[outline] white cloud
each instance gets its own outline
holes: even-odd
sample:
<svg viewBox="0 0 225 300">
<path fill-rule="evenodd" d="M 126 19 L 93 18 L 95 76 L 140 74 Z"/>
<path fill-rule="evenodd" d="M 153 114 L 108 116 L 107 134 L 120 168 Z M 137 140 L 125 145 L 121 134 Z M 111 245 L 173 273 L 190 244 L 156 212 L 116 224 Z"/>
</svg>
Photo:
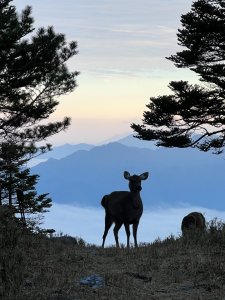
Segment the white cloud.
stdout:
<svg viewBox="0 0 225 300">
<path fill-rule="evenodd" d="M 43 225 L 44 228 L 54 228 L 58 233 L 61 232 L 73 236 L 81 237 L 87 242 L 92 244 L 101 245 L 104 228 L 104 208 L 84 208 L 58 204 L 54 204 L 49 213 L 45 214 L 45 222 Z M 195 207 L 182 206 L 174 208 L 161 208 L 144 211 L 144 213 L 141 219 L 138 231 L 138 242 L 151 242 L 158 238 L 158 237 L 162 239 L 172 234 L 176 236 L 180 235 L 180 227 L 182 219 L 185 215 L 193 211 L 197 211 L 201 212 L 205 215 L 206 221 L 209 221 L 216 217 L 221 220 L 225 220 L 225 211 L 212 210 L 201 207 Z M 115 244 L 113 233 L 113 225 L 108 234 L 106 241 L 106 246 L 113 245 Z M 126 237 L 124 227 L 122 227 L 119 233 L 119 238 L 121 243 L 126 243 Z M 131 236 L 131 240 L 133 243 L 133 239 Z"/>
<path fill-rule="evenodd" d="M 139 65 L 140 69 L 144 67 L 146 71 L 155 67 L 153 62 L 147 58 L 154 55 L 161 59 L 175 52 L 177 42 L 176 39 L 176 32 L 179 25 L 180 27 L 180 15 L 190 9 L 191 1 L 185 1 L 172 0 L 168 3 L 164 0 L 157 1 L 153 0 L 128 1 L 126 0 L 121 1 L 117 0 L 113 1 L 87 0 L 85 1 L 81 0 L 75 1 L 69 0 L 63 1 L 56 1 L 52 7 L 52 0 L 41 1 L 33 0 L 14 0 L 13 2 L 19 11 L 28 4 L 33 7 L 33 14 L 35 22 L 35 27 L 53 25 L 56 31 L 65 33 L 68 40 L 74 40 L 78 41 L 79 55 L 76 61 L 75 65 L 80 62 L 82 72 L 86 64 L 95 69 L 111 68 L 110 62 L 113 61 L 114 66 L 122 70 L 133 69 L 133 65 L 137 59 L 141 58 L 145 60 L 144 64 Z M 162 68 L 166 61 L 161 61 Z M 128 60 L 124 66 L 124 59 Z"/>
</svg>

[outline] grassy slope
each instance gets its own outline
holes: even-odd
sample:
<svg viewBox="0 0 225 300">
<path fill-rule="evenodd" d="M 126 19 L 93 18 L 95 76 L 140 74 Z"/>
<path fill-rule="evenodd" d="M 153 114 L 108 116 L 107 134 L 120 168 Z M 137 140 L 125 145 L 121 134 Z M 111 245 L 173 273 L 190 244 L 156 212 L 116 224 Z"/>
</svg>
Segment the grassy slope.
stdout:
<svg viewBox="0 0 225 300">
<path fill-rule="evenodd" d="M 142 245 L 137 249 L 132 248 L 128 250 L 124 248 L 119 249 L 113 248 L 102 249 L 94 246 L 89 246 L 80 241 L 70 237 L 47 238 L 43 236 L 26 234 L 19 231 L 12 226 L 1 227 L 0 236 L 1 240 L 0 265 L 1 276 L 0 287 L 1 299 L 8 300 L 26 299 L 43 300 L 114 299 L 202 299 L 206 300 L 225 299 L 225 232 L 223 224 L 212 224 L 205 235 L 196 234 L 191 238 L 183 238 L 175 239 L 171 237 L 163 241 L 156 241 L 151 244 Z M 95 288 L 80 284 L 80 279 L 94 274 L 104 277 L 104 287 Z"/>
</svg>

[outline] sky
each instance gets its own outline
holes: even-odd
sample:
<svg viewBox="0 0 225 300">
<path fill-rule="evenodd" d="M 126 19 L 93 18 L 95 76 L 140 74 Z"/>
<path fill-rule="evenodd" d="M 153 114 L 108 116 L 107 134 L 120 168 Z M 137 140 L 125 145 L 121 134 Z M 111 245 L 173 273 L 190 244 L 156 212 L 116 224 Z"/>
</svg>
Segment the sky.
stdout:
<svg viewBox="0 0 225 300">
<path fill-rule="evenodd" d="M 176 32 L 179 27 L 181 14 L 187 13 L 191 7 L 192 0 L 116 0 L 112 1 L 108 0 L 47 0 L 43 1 L 37 0 L 12 0 L 19 13 L 27 5 L 32 7 L 35 28 L 53 26 L 56 32 L 65 34 L 67 42 L 73 40 L 77 41 L 79 54 L 68 60 L 68 66 L 71 71 L 79 71 L 80 75 L 77 78 L 78 87 L 71 94 L 60 97 L 60 103 L 55 112 L 51 117 L 53 121 L 60 120 L 65 116 L 72 117 L 72 123 L 69 129 L 49 139 L 53 146 L 61 145 L 65 143 L 77 143 L 84 142 L 96 144 L 113 137 L 121 137 L 131 133 L 130 124 L 134 122 L 140 123 L 145 109 L 150 97 L 169 93 L 168 85 L 170 81 L 183 79 L 192 82 L 198 81 L 194 73 L 186 69 L 177 69 L 173 63 L 164 58 L 176 53 L 180 49 L 177 44 Z"/>
</svg>

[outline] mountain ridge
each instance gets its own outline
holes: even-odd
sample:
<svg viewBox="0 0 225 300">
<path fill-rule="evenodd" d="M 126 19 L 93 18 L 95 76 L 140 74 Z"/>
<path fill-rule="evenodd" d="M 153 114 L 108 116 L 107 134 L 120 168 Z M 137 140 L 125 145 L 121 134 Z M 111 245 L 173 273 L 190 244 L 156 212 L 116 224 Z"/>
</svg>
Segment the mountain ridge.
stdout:
<svg viewBox="0 0 225 300">
<path fill-rule="evenodd" d="M 172 206 L 184 203 L 192 205 L 198 205 L 204 207 L 221 209 L 225 206 L 222 199 L 225 194 L 225 189 L 223 179 L 225 176 L 225 170 L 222 158 L 208 153 L 202 153 L 194 149 L 170 149 L 160 148 L 156 150 L 144 149 L 122 145 L 119 143 L 111 143 L 94 147 L 89 150 L 82 150 L 75 152 L 68 156 L 59 160 L 53 160 L 47 161 L 36 166 L 31 169 L 33 173 L 41 175 L 37 188 L 39 193 L 49 192 L 53 200 L 58 203 L 70 204 L 98 207 L 103 196 L 115 190 L 128 190 L 128 183 L 123 177 L 124 170 L 128 171 L 132 174 L 140 174 L 146 171 L 150 171 L 150 178 L 143 183 L 142 195 L 145 208 L 163 204 Z"/>
</svg>

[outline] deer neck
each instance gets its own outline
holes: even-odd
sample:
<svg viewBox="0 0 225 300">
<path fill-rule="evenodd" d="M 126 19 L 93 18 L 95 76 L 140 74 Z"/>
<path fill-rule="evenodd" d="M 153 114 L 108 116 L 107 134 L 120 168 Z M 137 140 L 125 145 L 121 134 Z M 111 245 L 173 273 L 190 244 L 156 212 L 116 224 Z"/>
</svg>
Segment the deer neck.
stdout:
<svg viewBox="0 0 225 300">
<path fill-rule="evenodd" d="M 132 206 L 135 208 L 140 208 L 142 206 L 142 202 L 141 198 L 140 193 L 139 191 L 135 191 L 130 192 L 130 193 L 132 200 Z"/>
</svg>

